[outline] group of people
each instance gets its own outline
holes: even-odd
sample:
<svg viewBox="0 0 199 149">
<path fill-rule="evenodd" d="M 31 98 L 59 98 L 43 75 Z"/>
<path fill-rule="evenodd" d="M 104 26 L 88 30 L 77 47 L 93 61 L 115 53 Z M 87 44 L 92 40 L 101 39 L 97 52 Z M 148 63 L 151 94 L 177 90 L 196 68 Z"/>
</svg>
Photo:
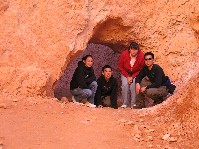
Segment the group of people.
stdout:
<svg viewBox="0 0 199 149">
<path fill-rule="evenodd" d="M 122 89 L 122 93 L 123 103 L 121 107 L 124 108 L 130 107 L 136 109 L 138 108 L 149 107 L 162 102 L 166 96 L 173 94 L 175 89 L 175 85 L 171 83 L 169 77 L 165 75 L 163 69 L 158 65 L 154 63 L 154 55 L 152 52 L 148 52 L 144 53 L 140 50 L 139 46 L 136 42 L 132 42 L 127 50 L 123 51 L 120 56 L 118 63 L 118 67 L 121 73 Z M 78 63 L 78 67 L 76 68 L 70 83 L 70 88 L 73 102 L 79 104 L 83 104 L 92 108 L 99 107 L 99 108 L 106 107 L 118 108 L 117 100 L 118 84 L 116 79 L 112 75 L 112 67 L 109 65 L 105 65 L 102 69 L 102 74 L 97 80 L 92 66 L 93 64 L 93 60 L 92 55 L 86 55 Z M 136 105 L 136 97 L 139 97 L 144 101 L 144 105 Z"/>
</svg>

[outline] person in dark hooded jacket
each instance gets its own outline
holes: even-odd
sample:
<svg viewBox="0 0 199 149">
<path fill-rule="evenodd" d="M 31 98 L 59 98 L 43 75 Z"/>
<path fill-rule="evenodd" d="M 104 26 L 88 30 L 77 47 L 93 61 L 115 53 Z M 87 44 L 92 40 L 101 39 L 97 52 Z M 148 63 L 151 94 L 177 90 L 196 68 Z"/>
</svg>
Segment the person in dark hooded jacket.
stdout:
<svg viewBox="0 0 199 149">
<path fill-rule="evenodd" d="M 70 84 L 70 88 L 73 102 L 78 103 L 83 103 L 88 106 L 93 108 L 97 106 L 94 105 L 94 98 L 97 88 L 97 84 L 96 79 L 93 68 L 92 67 L 93 63 L 93 59 L 91 55 L 87 55 L 82 58 L 82 59 L 83 60 L 78 62 L 78 67 L 76 68 L 71 81 Z"/>
<path fill-rule="evenodd" d="M 111 107 L 115 109 L 119 108 L 118 107 L 117 102 L 117 92 L 118 86 L 116 78 L 115 79 L 112 75 L 112 67 L 108 65 L 105 65 L 102 69 L 102 75 L 97 79 L 97 83 L 98 85 L 97 90 L 95 96 L 95 104 L 99 107 Z"/>
</svg>

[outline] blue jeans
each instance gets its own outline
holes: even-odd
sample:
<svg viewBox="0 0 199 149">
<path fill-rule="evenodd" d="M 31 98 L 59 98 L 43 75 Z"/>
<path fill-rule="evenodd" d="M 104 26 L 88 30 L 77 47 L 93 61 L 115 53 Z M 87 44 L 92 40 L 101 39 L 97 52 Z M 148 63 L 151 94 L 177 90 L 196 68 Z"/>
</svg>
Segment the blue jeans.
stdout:
<svg viewBox="0 0 199 149">
<path fill-rule="evenodd" d="M 75 98 L 77 102 L 81 102 L 83 99 L 87 98 L 87 99 L 89 103 L 94 104 L 94 98 L 97 88 L 97 83 L 98 82 L 94 81 L 89 85 L 89 89 L 86 89 L 76 88 L 73 90 L 71 90 L 71 93 Z"/>
<path fill-rule="evenodd" d="M 127 78 L 123 75 L 121 75 L 122 85 L 122 91 L 123 105 L 125 105 L 130 106 L 129 99 L 129 93 L 131 96 L 131 105 L 132 107 L 135 103 L 136 105 L 136 101 L 135 86 L 135 78 L 134 78 L 132 83 L 130 85 L 128 82 Z"/>
</svg>

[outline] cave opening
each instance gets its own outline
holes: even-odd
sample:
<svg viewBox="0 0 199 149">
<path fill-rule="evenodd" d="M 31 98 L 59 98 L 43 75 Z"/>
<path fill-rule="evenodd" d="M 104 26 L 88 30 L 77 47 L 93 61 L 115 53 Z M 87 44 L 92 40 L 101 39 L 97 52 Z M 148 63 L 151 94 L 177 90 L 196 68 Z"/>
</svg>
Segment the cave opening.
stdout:
<svg viewBox="0 0 199 149">
<path fill-rule="evenodd" d="M 110 47 L 103 45 L 91 43 L 89 44 L 88 44 L 87 48 L 75 58 L 71 61 L 69 65 L 60 78 L 57 83 L 54 90 L 54 94 L 56 98 L 60 99 L 63 97 L 67 97 L 65 98 L 71 99 L 70 86 L 70 82 L 72 78 L 74 72 L 77 67 L 78 61 L 81 61 L 82 57 L 86 55 L 91 54 L 93 57 L 94 62 L 93 66 L 94 72 L 97 79 L 101 74 L 101 70 L 103 66 L 107 64 L 111 66 L 113 71 L 113 75 L 118 81 L 118 102 L 122 101 L 121 100 L 121 87 L 120 89 L 121 83 L 121 74 L 118 68 L 118 60 L 120 53 L 117 52 L 111 49 Z"/>
<path fill-rule="evenodd" d="M 67 97 L 69 99 L 71 98 L 70 89 L 70 82 L 72 78 L 72 76 L 77 66 L 78 60 L 79 62 L 82 58 L 82 57 L 90 53 L 93 57 L 94 61 L 93 67 L 97 79 L 101 74 L 101 70 L 103 66 L 107 64 L 111 66 L 113 71 L 113 75 L 118 81 L 118 102 L 120 103 L 122 102 L 121 95 L 121 74 L 118 68 L 118 61 L 120 53 L 125 49 L 126 49 L 129 44 L 132 40 L 136 40 L 136 36 L 132 31 L 132 27 L 130 26 L 126 26 L 122 19 L 123 18 L 115 17 L 117 18 L 111 17 L 107 17 L 102 21 L 97 24 L 96 25 L 93 29 L 93 31 L 92 35 L 87 44 L 87 46 L 85 50 L 81 53 L 74 59 L 70 63 L 59 80 L 58 80 L 54 89 L 54 93 L 55 97 L 59 99 L 63 97 Z"/>
</svg>

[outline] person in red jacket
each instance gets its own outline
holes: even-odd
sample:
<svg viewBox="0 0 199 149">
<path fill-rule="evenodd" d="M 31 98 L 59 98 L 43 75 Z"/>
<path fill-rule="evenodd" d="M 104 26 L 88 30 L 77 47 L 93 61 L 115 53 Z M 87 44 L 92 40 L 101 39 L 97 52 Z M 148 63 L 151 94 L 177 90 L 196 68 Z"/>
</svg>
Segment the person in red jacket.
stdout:
<svg viewBox="0 0 199 149">
<path fill-rule="evenodd" d="M 136 103 L 135 84 L 135 79 L 144 65 L 145 64 L 144 59 L 144 53 L 140 50 L 139 46 L 136 42 L 132 42 L 129 47 L 129 49 L 122 52 L 119 58 L 118 67 L 121 72 L 122 87 L 122 91 L 123 105 L 121 106 L 122 108 L 131 107 L 136 107 Z M 129 94 L 130 92 L 131 102 L 129 102 L 129 100 Z"/>
</svg>

